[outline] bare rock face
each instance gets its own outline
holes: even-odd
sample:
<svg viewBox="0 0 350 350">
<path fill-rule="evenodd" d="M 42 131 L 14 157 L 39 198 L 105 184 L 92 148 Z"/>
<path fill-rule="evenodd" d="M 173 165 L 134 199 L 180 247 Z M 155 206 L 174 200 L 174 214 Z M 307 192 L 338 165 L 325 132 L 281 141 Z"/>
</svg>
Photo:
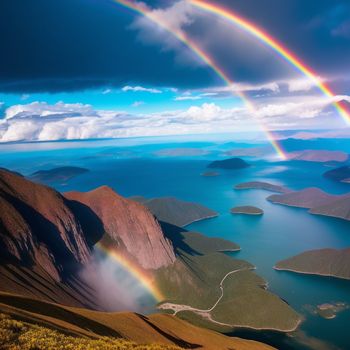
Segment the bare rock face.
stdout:
<svg viewBox="0 0 350 350">
<path fill-rule="evenodd" d="M 172 264 L 175 260 L 175 256 L 171 242 L 165 238 L 161 229 L 157 221 L 149 210 L 141 204 L 134 201 L 123 198 L 107 186 L 103 186 L 92 191 L 84 193 L 82 192 L 69 192 L 65 194 L 66 198 L 74 202 L 78 202 L 90 208 L 102 222 L 104 230 L 113 241 L 120 246 L 125 248 L 130 255 L 135 258 L 140 265 L 146 269 L 157 269 Z"/>
<path fill-rule="evenodd" d="M 89 259 L 90 251 L 81 228 L 70 208 L 67 200 L 55 190 L 42 185 L 36 184 L 14 173 L 0 169 L 0 259 L 5 263 L 15 261 L 17 265 L 26 266 L 38 266 L 50 274 L 56 281 L 60 281 L 65 273 L 75 266 L 86 263 Z"/>
</svg>

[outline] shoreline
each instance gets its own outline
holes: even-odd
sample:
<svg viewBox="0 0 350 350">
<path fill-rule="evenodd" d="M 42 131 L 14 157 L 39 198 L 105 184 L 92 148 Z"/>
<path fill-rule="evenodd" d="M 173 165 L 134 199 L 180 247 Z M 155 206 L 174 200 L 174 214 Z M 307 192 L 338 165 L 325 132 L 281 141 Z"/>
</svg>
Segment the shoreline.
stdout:
<svg viewBox="0 0 350 350">
<path fill-rule="evenodd" d="M 325 274 L 313 272 L 305 272 L 292 269 L 286 268 L 280 268 L 276 266 L 273 266 L 273 269 L 277 271 L 284 271 L 297 273 L 307 275 L 311 275 L 325 277 L 329 277 L 344 280 L 350 281 L 350 277 L 340 277 L 335 275 Z"/>
<path fill-rule="evenodd" d="M 241 211 L 237 212 L 233 212 L 231 211 L 229 212 L 233 215 L 245 215 L 256 216 L 260 216 L 264 214 L 263 212 L 261 213 L 250 213 Z"/>
<path fill-rule="evenodd" d="M 216 320 L 212 317 L 211 313 L 220 302 L 224 296 L 224 287 L 223 285 L 226 279 L 233 274 L 241 271 L 248 270 L 252 271 L 256 270 L 256 266 L 252 266 L 251 268 L 243 268 L 231 271 L 226 274 L 222 279 L 219 285 L 219 287 L 221 294 L 217 300 L 211 308 L 205 309 L 199 309 L 188 305 L 184 305 L 174 304 L 170 302 L 165 302 L 157 306 L 157 310 L 170 310 L 174 312 L 172 316 L 176 317 L 178 313 L 185 311 L 189 311 L 194 313 L 203 318 L 208 320 L 213 323 L 223 327 L 227 327 L 233 330 L 233 331 L 237 328 L 248 329 L 256 331 L 274 331 L 284 333 L 288 333 L 296 331 L 304 319 L 300 317 L 293 328 L 288 329 L 284 329 L 271 327 L 257 327 L 242 325 L 230 324 L 222 322 Z M 268 289 L 268 282 L 265 281 L 265 285 L 260 286 L 266 290 Z M 176 307 L 180 307 L 177 311 Z"/>
<path fill-rule="evenodd" d="M 190 224 L 204 220 L 210 219 L 213 218 L 219 217 L 220 215 L 218 212 L 217 214 L 208 216 L 198 219 L 191 221 L 190 222 L 185 224 L 181 226 L 181 228 L 185 228 L 185 227 L 190 225 Z"/>
</svg>

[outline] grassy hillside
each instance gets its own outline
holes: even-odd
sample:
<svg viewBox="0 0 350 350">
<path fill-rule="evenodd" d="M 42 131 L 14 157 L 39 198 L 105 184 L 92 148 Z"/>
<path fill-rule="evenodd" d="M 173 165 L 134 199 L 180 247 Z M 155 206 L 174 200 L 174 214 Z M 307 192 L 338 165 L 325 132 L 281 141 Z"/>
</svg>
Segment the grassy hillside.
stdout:
<svg viewBox="0 0 350 350">
<path fill-rule="evenodd" d="M 25 322 L 15 320 L 4 314 L 0 314 L 0 349 L 13 350 L 52 350 L 65 350 L 69 349 L 82 350 L 123 350 L 180 350 L 178 346 L 153 344 L 147 345 L 139 345 L 133 342 L 127 340 L 109 337 L 101 337 L 93 339 L 80 337 L 74 337 L 48 328 Z"/>
<path fill-rule="evenodd" d="M 244 327 L 285 331 L 295 330 L 300 321 L 300 316 L 284 301 L 266 289 L 266 282 L 252 271 L 255 267 L 249 262 L 231 257 L 221 252 L 227 250 L 233 251 L 239 249 L 237 245 L 231 242 L 220 239 L 206 237 L 198 233 L 188 232 L 184 229 L 162 222 L 163 233 L 172 241 L 177 257 L 176 262 L 171 266 L 159 269 L 155 273 L 155 279 L 159 288 L 166 299 L 158 307 L 164 312 L 176 315 L 196 325 L 205 327 L 222 332 L 230 331 L 237 327 Z"/>
<path fill-rule="evenodd" d="M 143 350 L 154 349 L 176 349 L 227 350 L 231 349 L 240 350 L 272 350 L 273 348 L 267 345 L 253 341 L 236 338 L 231 338 L 215 332 L 197 327 L 170 315 L 155 314 L 148 317 L 133 313 L 108 313 L 64 306 L 6 293 L 0 293 L 0 312 L 8 316 L 1 316 L 0 338 L 12 343 L 11 347 L 0 343 L 0 349 L 16 350 L 21 349 L 63 349 L 85 349 L 130 349 Z M 36 342 L 40 340 L 45 343 L 34 343 L 35 347 L 29 347 L 30 342 Z M 147 344 L 138 346 L 132 343 Z M 62 343 L 66 347 L 60 347 Z"/>
</svg>

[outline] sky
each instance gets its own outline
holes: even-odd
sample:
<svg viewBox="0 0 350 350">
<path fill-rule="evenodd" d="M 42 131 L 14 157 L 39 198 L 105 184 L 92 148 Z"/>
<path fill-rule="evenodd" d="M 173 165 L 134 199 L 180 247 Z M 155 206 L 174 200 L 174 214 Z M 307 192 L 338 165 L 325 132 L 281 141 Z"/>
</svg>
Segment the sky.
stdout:
<svg viewBox="0 0 350 350">
<path fill-rule="evenodd" d="M 207 0 L 212 4 L 222 6 L 247 19 L 275 38 L 292 52 L 333 90 L 335 98 L 325 97 L 311 81 L 259 40 L 226 20 L 192 5 L 190 0 L 143 1 L 135 3 L 157 18 L 168 30 L 146 17 L 111 0 L 35 0 L 2 0 L 0 4 L 0 141 L 4 142 L 99 138 L 221 132 L 237 133 L 254 130 L 341 129 L 348 126 L 332 106 L 333 100 L 350 102 L 350 2 L 346 0 Z M 228 86 L 201 58 L 175 36 L 174 32 L 184 35 L 212 60 L 232 83 Z M 239 96 L 243 92 L 255 107 L 250 111 Z"/>
</svg>

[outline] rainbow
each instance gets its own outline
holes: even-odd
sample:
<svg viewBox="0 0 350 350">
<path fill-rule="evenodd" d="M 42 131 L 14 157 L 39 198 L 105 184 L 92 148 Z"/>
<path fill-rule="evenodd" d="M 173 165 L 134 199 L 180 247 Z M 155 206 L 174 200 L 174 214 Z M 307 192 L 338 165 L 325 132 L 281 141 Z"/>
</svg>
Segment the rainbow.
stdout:
<svg viewBox="0 0 350 350">
<path fill-rule="evenodd" d="M 150 275 L 138 267 L 129 260 L 127 259 L 113 248 L 107 245 L 102 242 L 98 242 L 95 246 L 95 248 L 103 252 L 107 256 L 116 262 L 121 266 L 141 284 L 144 289 L 154 297 L 157 302 L 160 302 L 165 299 L 161 292 L 154 283 L 154 282 Z"/>
<path fill-rule="evenodd" d="M 177 38 L 181 42 L 189 48 L 206 64 L 212 69 L 215 73 L 228 87 L 232 87 L 234 83 L 217 64 L 213 61 L 211 57 L 207 54 L 194 42 L 181 31 L 175 30 L 169 27 L 168 24 L 151 11 L 149 11 L 146 5 L 128 0 L 112 0 L 115 2 L 144 16 Z M 260 122 L 259 125 L 262 130 L 266 135 L 267 138 L 281 159 L 285 160 L 287 157 L 285 152 L 276 140 L 272 132 Z M 255 109 L 253 104 L 242 91 L 235 91 L 235 93 L 243 102 L 249 111 L 254 115 Z"/>
<path fill-rule="evenodd" d="M 341 105 L 341 101 L 338 101 L 336 96 L 326 84 L 320 80 L 318 76 L 308 67 L 293 53 L 287 48 L 281 44 L 274 38 L 257 26 L 241 16 L 237 15 L 234 11 L 226 9 L 217 5 L 210 3 L 205 0 L 187 0 L 193 5 L 207 12 L 224 18 L 245 31 L 254 36 L 267 46 L 271 48 L 286 61 L 289 63 L 313 82 L 319 88 L 322 93 L 332 101 L 336 109 L 347 124 L 350 124 L 350 115 L 346 109 Z"/>
</svg>

